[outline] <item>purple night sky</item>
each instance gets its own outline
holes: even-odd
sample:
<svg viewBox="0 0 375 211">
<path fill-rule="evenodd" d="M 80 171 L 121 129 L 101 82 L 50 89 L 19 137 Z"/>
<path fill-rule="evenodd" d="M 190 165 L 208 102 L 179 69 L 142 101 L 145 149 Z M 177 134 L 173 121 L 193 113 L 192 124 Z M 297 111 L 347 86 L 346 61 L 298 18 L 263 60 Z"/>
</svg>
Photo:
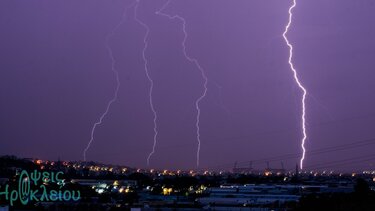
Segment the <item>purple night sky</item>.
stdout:
<svg viewBox="0 0 375 211">
<path fill-rule="evenodd" d="M 76 0 L 53 1 L 45 0 L 2 0 L 0 6 L 0 154 L 12 154 L 22 157 L 35 157 L 46 159 L 83 160 L 82 153 L 90 138 L 91 128 L 103 112 L 114 91 L 116 82 L 111 67 L 111 60 L 105 45 L 105 38 L 120 21 L 125 8 L 132 4 L 133 0 L 120 1 Z M 301 93 L 293 79 L 288 62 L 288 49 L 282 37 L 292 0 L 199 0 L 192 1 L 174 0 L 163 12 L 173 15 L 177 14 L 186 19 L 186 29 L 188 33 L 187 51 L 190 56 L 196 58 L 204 69 L 209 80 L 207 96 L 201 102 L 201 167 L 232 167 L 235 161 L 242 162 L 301 152 L 300 102 Z M 306 146 L 309 151 L 375 138 L 375 2 L 371 0 L 299 0 L 293 12 L 293 21 L 288 37 L 294 47 L 294 63 L 301 80 L 308 91 L 307 104 L 307 128 L 308 138 Z M 195 125 L 196 112 L 195 102 L 202 92 L 203 81 L 198 68 L 184 58 L 181 44 L 183 35 L 181 22 L 154 14 L 165 4 L 166 0 L 141 0 L 137 16 L 150 27 L 149 44 L 146 52 L 150 74 L 154 81 L 153 101 L 158 115 L 159 135 L 155 153 L 152 158 L 150 168 L 196 169 L 196 153 L 197 145 Z M 144 28 L 134 20 L 134 7 L 130 7 L 125 21 L 110 40 L 121 82 L 118 99 L 112 106 L 102 125 L 97 128 L 94 141 L 87 155 L 89 160 L 147 168 L 146 160 L 153 143 L 153 115 L 150 109 L 148 96 L 149 84 L 145 74 L 142 57 Z M 305 167 L 347 159 L 374 155 L 372 160 L 360 163 L 349 163 L 333 168 L 342 170 L 373 169 L 375 164 L 374 143 L 367 145 L 328 153 L 306 154 Z M 281 159 L 286 167 L 293 168 L 299 160 L 297 156 L 291 159 Z M 265 162 L 254 163 L 254 168 L 265 168 Z M 280 160 L 270 163 L 271 167 L 280 168 Z"/>
</svg>

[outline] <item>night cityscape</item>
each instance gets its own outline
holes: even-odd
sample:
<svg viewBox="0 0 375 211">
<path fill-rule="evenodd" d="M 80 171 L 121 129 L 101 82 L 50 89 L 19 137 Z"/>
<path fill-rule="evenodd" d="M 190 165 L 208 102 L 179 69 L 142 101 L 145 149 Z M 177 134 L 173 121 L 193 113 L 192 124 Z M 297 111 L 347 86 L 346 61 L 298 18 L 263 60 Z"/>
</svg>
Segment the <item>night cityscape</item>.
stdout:
<svg viewBox="0 0 375 211">
<path fill-rule="evenodd" d="M 115 0 L 108 1 L 94 0 L 2 0 L 0 7 L 0 211 L 63 211 L 70 210 L 187 211 L 210 210 L 226 211 L 343 210 L 375 210 L 375 20 L 375 1 L 369 0 Z"/>
<path fill-rule="evenodd" d="M 131 210 L 370 210 L 375 208 L 375 171 L 344 173 L 329 171 L 320 171 L 302 172 L 297 168 L 294 172 L 283 169 L 271 169 L 257 170 L 249 168 L 234 168 L 228 171 L 192 170 L 188 171 L 178 170 L 155 170 L 137 169 L 124 166 L 99 164 L 94 162 L 83 162 L 51 161 L 32 159 L 22 159 L 12 156 L 4 156 L 0 158 L 1 170 L 1 185 L 10 184 L 10 187 L 16 186 L 22 169 L 26 169 L 31 172 L 36 170 L 62 172 L 63 190 L 67 188 L 79 190 L 81 197 L 78 202 L 71 201 L 55 202 L 51 200 L 25 205 L 14 203 L 12 209 L 17 210 Z M 45 181 L 46 189 L 53 188 L 56 184 L 51 181 Z M 6 203 L 6 200 L 2 199 L 1 203 Z"/>
</svg>

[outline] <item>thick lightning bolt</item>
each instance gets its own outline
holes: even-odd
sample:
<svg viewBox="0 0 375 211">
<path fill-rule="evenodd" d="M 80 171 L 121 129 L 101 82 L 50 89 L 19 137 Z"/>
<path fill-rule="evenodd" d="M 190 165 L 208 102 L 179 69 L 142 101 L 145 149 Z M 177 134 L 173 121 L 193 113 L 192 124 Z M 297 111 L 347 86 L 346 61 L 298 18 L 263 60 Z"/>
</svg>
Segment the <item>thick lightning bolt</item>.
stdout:
<svg viewBox="0 0 375 211">
<path fill-rule="evenodd" d="M 188 36 L 186 29 L 186 20 L 182 17 L 178 15 L 173 15 L 173 16 L 162 12 L 168 6 L 171 1 L 172 0 L 168 0 L 159 10 L 155 12 L 155 14 L 167 17 L 171 20 L 178 19 L 182 24 L 182 30 L 184 34 L 184 37 L 182 43 L 183 54 L 187 60 L 195 65 L 199 70 L 204 81 L 203 86 L 204 88 L 202 93 L 197 99 L 195 103 L 196 111 L 197 109 L 196 122 L 196 132 L 197 140 L 198 144 L 196 158 L 197 156 L 197 166 L 199 166 L 200 160 L 201 139 L 199 138 L 201 137 L 200 132 L 200 120 L 201 112 L 200 103 L 205 97 L 207 93 L 208 88 L 207 87 L 208 83 L 208 79 L 203 68 L 202 68 L 197 59 L 191 57 L 187 54 L 186 47 L 186 43 Z"/>
<path fill-rule="evenodd" d="M 292 22 L 293 15 L 292 11 L 296 6 L 296 0 L 293 0 L 293 4 L 290 6 L 288 11 L 289 15 L 289 19 L 287 25 L 285 26 L 285 30 L 283 34 L 285 41 L 289 48 L 289 55 L 288 62 L 293 73 L 294 78 L 298 86 L 302 91 L 303 92 L 302 101 L 302 113 L 301 117 L 302 125 L 302 131 L 303 135 L 301 143 L 302 152 L 302 156 L 300 160 L 300 168 L 303 169 L 303 162 L 305 158 L 305 153 L 306 151 L 305 146 L 305 142 L 307 138 L 306 127 L 306 118 L 305 120 L 306 112 L 306 108 L 305 104 L 307 92 L 306 88 L 304 87 L 300 81 L 296 70 L 292 61 L 293 59 L 293 46 L 289 41 L 286 35 L 288 32 Z"/>
<path fill-rule="evenodd" d="M 109 56 L 111 60 L 111 70 L 115 76 L 116 81 L 116 85 L 112 99 L 108 102 L 104 112 L 102 114 L 97 122 L 95 122 L 91 130 L 91 137 L 86 148 L 84 149 L 83 156 L 85 162 L 86 160 L 86 156 L 87 152 L 91 145 L 94 139 L 94 136 L 96 128 L 101 125 L 104 119 L 108 113 L 111 106 L 117 99 L 118 97 L 118 93 L 120 86 L 119 73 L 115 67 L 116 65 L 116 61 L 114 57 L 113 52 L 109 44 L 110 39 L 111 39 L 119 28 L 126 20 L 127 11 L 133 4 L 128 7 L 126 7 L 123 13 L 122 17 L 120 21 L 106 37 L 105 40 L 105 46 L 108 52 Z"/>
<path fill-rule="evenodd" d="M 152 156 L 155 152 L 155 148 L 157 143 L 158 130 L 157 123 L 157 113 L 154 106 L 153 101 L 153 94 L 154 82 L 151 76 L 150 75 L 148 67 L 148 61 L 146 57 L 145 53 L 148 47 L 148 37 L 150 30 L 148 26 L 138 18 L 137 13 L 140 0 L 137 0 L 136 3 L 134 17 L 137 22 L 146 30 L 146 32 L 143 39 L 144 45 L 144 47 L 142 51 L 142 58 L 144 62 L 144 67 L 145 73 L 150 83 L 149 94 L 149 101 L 150 107 L 153 113 L 153 120 L 154 126 L 153 131 L 154 129 L 153 144 L 152 150 L 149 154 L 147 160 L 147 165 L 150 165 L 150 160 Z"/>
</svg>

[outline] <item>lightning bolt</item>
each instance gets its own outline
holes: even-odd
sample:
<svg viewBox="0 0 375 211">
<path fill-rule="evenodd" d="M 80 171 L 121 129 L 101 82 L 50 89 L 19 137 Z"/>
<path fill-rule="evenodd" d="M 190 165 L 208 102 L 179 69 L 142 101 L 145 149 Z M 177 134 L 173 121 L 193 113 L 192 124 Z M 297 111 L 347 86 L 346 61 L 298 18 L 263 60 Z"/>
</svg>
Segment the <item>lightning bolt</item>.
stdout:
<svg viewBox="0 0 375 211">
<path fill-rule="evenodd" d="M 146 24 L 139 19 L 137 15 L 138 8 L 140 0 L 137 0 L 136 3 L 135 9 L 134 18 L 146 31 L 146 32 L 143 39 L 144 47 L 142 51 L 142 58 L 144 62 L 144 68 L 146 76 L 150 83 L 149 94 L 149 101 L 150 107 L 153 113 L 153 122 L 154 126 L 153 131 L 154 129 L 153 144 L 152 150 L 149 154 L 147 160 L 147 165 L 150 165 L 150 160 L 152 156 L 155 152 L 155 148 L 157 143 L 158 130 L 157 123 L 157 113 L 154 106 L 153 102 L 153 98 L 152 96 L 153 94 L 154 82 L 151 76 L 150 75 L 148 67 L 148 61 L 145 55 L 145 53 L 148 47 L 148 37 L 150 30 L 147 24 Z"/>
<path fill-rule="evenodd" d="M 301 159 L 300 160 L 300 168 L 303 169 L 303 162 L 305 158 L 306 149 L 305 148 L 305 142 L 307 138 L 306 127 L 306 117 L 305 119 L 306 113 L 306 106 L 305 104 L 307 92 L 306 88 L 301 83 L 296 70 L 293 63 L 293 46 L 289 41 L 286 35 L 288 32 L 292 22 L 293 15 L 292 11 L 296 6 L 296 0 L 293 0 L 293 4 L 290 6 L 288 11 L 289 15 L 289 19 L 287 24 L 285 27 L 285 31 L 283 32 L 283 36 L 286 43 L 289 48 L 289 55 L 288 62 L 293 73 L 294 79 L 296 82 L 299 88 L 302 90 L 303 94 L 301 102 L 302 102 L 302 113 L 301 118 L 302 130 L 303 136 L 301 141 L 302 155 Z"/>
<path fill-rule="evenodd" d="M 197 99 L 195 103 L 196 111 L 197 109 L 196 122 L 196 133 L 198 145 L 197 150 L 196 156 L 197 158 L 197 166 L 199 166 L 200 160 L 201 137 L 200 132 L 200 121 L 201 111 L 200 104 L 201 102 L 205 97 L 207 93 L 208 88 L 207 87 L 208 83 L 208 79 L 203 68 L 202 68 L 197 59 L 191 57 L 187 54 L 186 47 L 186 41 L 188 37 L 188 34 L 186 30 L 186 20 L 182 17 L 178 15 L 172 15 L 174 16 L 164 13 L 163 14 L 163 10 L 170 4 L 171 0 L 169 0 L 154 14 L 164 16 L 171 20 L 178 19 L 182 24 L 182 30 L 184 34 L 184 37 L 182 43 L 183 54 L 187 60 L 195 65 L 199 70 L 204 81 L 203 85 L 204 89 L 202 93 Z"/>
<path fill-rule="evenodd" d="M 120 86 L 119 73 L 115 67 L 116 65 L 116 61 L 114 57 L 113 52 L 109 44 L 109 42 L 112 37 L 120 27 L 126 20 L 127 14 L 127 10 L 134 4 L 131 4 L 131 5 L 125 8 L 122 17 L 120 21 L 113 29 L 113 30 L 108 33 L 105 39 L 105 46 L 108 52 L 109 56 L 111 60 L 111 70 L 113 73 L 115 77 L 116 81 L 116 85 L 112 99 L 108 102 L 104 112 L 102 114 L 97 122 L 95 122 L 91 130 L 91 137 L 85 149 L 84 148 L 83 156 L 85 162 L 86 160 L 86 156 L 87 152 L 91 145 L 94 139 L 94 136 L 96 128 L 102 124 L 104 119 L 108 113 L 112 104 L 116 101 L 118 97 L 118 93 Z"/>
</svg>

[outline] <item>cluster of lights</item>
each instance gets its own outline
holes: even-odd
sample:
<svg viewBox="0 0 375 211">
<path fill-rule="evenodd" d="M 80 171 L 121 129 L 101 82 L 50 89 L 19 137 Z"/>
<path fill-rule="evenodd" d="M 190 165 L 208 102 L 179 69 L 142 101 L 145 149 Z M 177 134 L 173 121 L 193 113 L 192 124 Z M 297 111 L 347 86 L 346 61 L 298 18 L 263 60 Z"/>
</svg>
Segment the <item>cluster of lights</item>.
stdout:
<svg viewBox="0 0 375 211">
<path fill-rule="evenodd" d="M 363 174 L 371 175 L 375 175 L 375 171 L 363 171 Z"/>
<path fill-rule="evenodd" d="M 164 187 L 163 190 L 163 195 L 170 195 L 172 193 L 173 189 L 172 188 L 168 188 Z"/>
<path fill-rule="evenodd" d="M 129 188 L 120 187 L 122 188 L 119 189 L 119 193 L 127 193 L 131 192 Z"/>
<path fill-rule="evenodd" d="M 95 189 L 95 193 L 96 192 L 99 194 L 101 194 L 107 191 L 108 192 L 113 191 L 117 191 L 119 193 L 123 193 L 127 194 L 128 193 L 133 192 L 129 186 L 121 186 L 120 188 L 120 184 L 117 180 L 113 182 L 112 187 L 113 185 L 112 191 L 110 188 L 111 186 L 104 183 L 101 183 L 95 186 L 92 186 L 92 189 Z"/>
</svg>

